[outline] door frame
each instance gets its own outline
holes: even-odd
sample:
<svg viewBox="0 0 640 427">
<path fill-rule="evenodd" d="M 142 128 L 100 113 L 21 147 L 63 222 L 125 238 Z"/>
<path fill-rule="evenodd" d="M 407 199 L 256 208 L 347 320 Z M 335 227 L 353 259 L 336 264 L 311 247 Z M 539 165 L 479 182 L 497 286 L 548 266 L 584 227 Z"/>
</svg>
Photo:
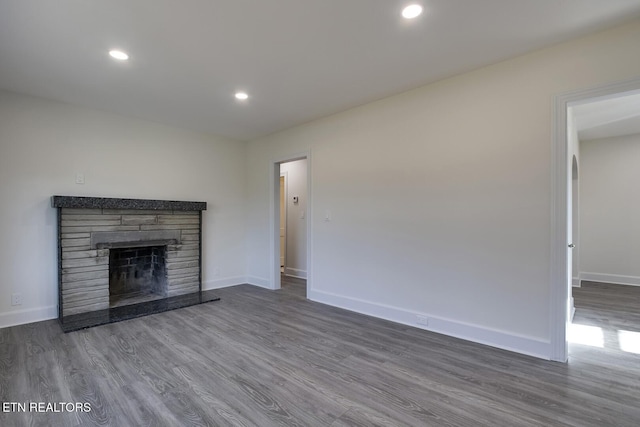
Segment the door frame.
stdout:
<svg viewBox="0 0 640 427">
<path fill-rule="evenodd" d="M 568 107 L 594 101 L 594 100 L 610 98 L 626 92 L 640 92 L 640 77 L 631 80 L 559 94 L 555 98 L 553 117 L 553 132 L 551 156 L 552 173 L 551 180 L 551 212 L 550 283 L 551 287 L 550 292 L 550 359 L 555 361 L 568 362 L 568 350 L 567 331 L 570 321 L 570 311 L 569 307 L 572 285 L 571 281 L 572 277 L 571 271 L 572 267 L 569 263 L 569 227 L 572 223 L 569 217 L 568 200 L 572 179 L 568 144 L 567 129 Z"/>
<path fill-rule="evenodd" d="M 272 159 L 269 164 L 269 172 L 270 216 L 270 227 L 269 262 L 270 268 L 269 289 L 277 290 L 281 288 L 280 263 L 280 193 L 279 189 L 280 173 L 280 164 L 305 159 L 307 160 L 307 194 L 306 217 L 306 227 L 307 237 L 306 248 L 307 268 L 306 291 L 307 299 L 312 289 L 313 273 L 312 242 L 313 242 L 312 225 L 313 218 L 312 213 L 313 199 L 312 195 L 311 174 L 312 163 L 311 160 L 311 150 L 302 152 L 298 152 L 285 155 Z"/>
<path fill-rule="evenodd" d="M 280 246 L 280 253 L 284 255 L 282 262 L 282 268 L 286 268 L 287 248 L 287 238 L 288 216 L 288 173 L 288 171 L 280 172 L 280 178 L 284 178 L 284 194 L 279 194 L 279 197 L 283 197 L 284 199 L 284 251 Z M 282 215 L 282 212 L 279 210 L 279 219 Z M 280 199 L 279 202 L 279 207 L 280 205 Z M 277 241 L 280 242 L 280 240 Z"/>
</svg>

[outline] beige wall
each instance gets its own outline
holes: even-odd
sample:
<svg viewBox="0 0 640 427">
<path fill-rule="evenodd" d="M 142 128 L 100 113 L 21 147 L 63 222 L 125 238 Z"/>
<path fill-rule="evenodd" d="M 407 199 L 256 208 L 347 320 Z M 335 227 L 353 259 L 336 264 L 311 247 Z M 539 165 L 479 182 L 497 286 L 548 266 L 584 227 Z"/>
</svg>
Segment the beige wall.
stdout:
<svg viewBox="0 0 640 427">
<path fill-rule="evenodd" d="M 270 283 L 269 272 L 269 198 L 270 160 L 309 150 L 311 154 L 311 222 L 310 297 L 316 300 L 414 325 L 418 314 L 428 317 L 430 329 L 543 357 L 550 356 L 551 147 L 554 98 L 558 94 L 640 77 L 640 56 L 635 53 L 640 45 L 640 21 L 573 41 L 449 79 L 300 126 L 248 144 L 248 276 L 259 283 Z M 326 210 L 332 211 L 332 222 L 322 221 Z"/>
</svg>

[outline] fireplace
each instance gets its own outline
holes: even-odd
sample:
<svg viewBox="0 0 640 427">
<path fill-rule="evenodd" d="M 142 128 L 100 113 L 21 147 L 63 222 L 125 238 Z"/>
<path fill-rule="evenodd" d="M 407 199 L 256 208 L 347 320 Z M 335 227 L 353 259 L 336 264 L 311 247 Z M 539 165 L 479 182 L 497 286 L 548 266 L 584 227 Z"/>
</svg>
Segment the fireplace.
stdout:
<svg viewBox="0 0 640 427">
<path fill-rule="evenodd" d="M 58 209 L 59 277 L 59 319 L 65 331 L 106 323 L 217 299 L 211 294 L 203 295 L 201 283 L 201 245 L 202 213 L 206 208 L 206 202 L 195 202 L 62 196 L 52 196 L 52 206 Z"/>
<path fill-rule="evenodd" d="M 165 261 L 166 257 L 166 246 L 144 246 L 129 248 L 115 248 L 110 250 L 109 257 L 109 306 L 114 307 L 154 300 L 167 297 L 167 278 Z"/>
</svg>

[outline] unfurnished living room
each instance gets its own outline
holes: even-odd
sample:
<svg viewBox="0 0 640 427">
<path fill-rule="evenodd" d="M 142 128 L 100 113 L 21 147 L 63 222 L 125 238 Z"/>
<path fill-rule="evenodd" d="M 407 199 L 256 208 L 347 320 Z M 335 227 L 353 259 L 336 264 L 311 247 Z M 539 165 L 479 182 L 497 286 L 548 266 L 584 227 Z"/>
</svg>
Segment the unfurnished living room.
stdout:
<svg viewBox="0 0 640 427">
<path fill-rule="evenodd" d="M 640 0 L 139 0 L 0 0 L 0 303 L 0 426 L 639 426 L 640 417 Z"/>
</svg>

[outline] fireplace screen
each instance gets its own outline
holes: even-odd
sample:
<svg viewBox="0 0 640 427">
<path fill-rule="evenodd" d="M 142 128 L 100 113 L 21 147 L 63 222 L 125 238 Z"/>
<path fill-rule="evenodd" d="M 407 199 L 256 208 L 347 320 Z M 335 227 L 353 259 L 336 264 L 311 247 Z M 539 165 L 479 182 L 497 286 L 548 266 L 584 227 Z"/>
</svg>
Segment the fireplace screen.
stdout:
<svg viewBox="0 0 640 427">
<path fill-rule="evenodd" d="M 109 297 L 110 307 L 114 307 L 143 302 L 167 297 L 166 246 L 149 246 L 147 247 L 123 248 L 112 248 L 109 253 Z"/>
</svg>

